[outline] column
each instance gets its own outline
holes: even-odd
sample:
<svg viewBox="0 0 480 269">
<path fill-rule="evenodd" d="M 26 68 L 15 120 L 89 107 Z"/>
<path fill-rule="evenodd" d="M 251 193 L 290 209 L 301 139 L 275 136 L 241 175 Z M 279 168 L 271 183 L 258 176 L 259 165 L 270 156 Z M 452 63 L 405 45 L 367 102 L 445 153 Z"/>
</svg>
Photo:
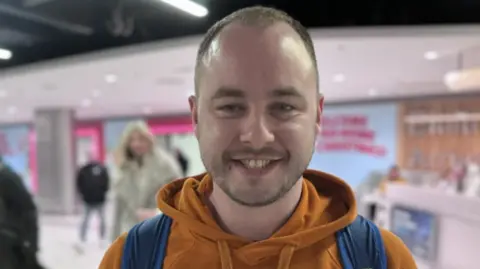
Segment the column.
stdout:
<svg viewBox="0 0 480 269">
<path fill-rule="evenodd" d="M 36 135 L 37 176 L 38 182 L 37 202 L 40 212 L 44 213 L 65 214 L 70 214 L 74 213 L 75 197 L 75 155 L 74 116 L 73 110 L 61 108 L 56 109 L 40 109 L 35 112 L 34 123 Z"/>
</svg>

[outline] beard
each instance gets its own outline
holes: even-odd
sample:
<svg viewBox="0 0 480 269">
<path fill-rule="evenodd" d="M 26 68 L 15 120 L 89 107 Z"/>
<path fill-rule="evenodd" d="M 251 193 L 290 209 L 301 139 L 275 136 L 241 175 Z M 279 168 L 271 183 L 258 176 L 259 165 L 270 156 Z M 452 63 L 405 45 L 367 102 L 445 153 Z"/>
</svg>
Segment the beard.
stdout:
<svg viewBox="0 0 480 269">
<path fill-rule="evenodd" d="M 233 170 L 231 160 L 219 157 L 218 160 L 206 162 L 205 158 L 207 154 L 202 154 L 202 159 L 207 170 L 211 177 L 215 187 L 219 187 L 230 199 L 241 205 L 249 207 L 263 207 L 272 204 L 285 196 L 302 177 L 309 164 L 312 157 L 313 150 L 313 142 L 309 152 L 303 155 L 303 159 L 299 153 L 292 159 L 290 154 L 288 158 L 279 161 L 276 168 L 276 173 L 267 177 L 251 178 L 243 177 Z"/>
<path fill-rule="evenodd" d="M 197 136 L 199 143 L 202 161 L 213 182 L 214 186 L 219 188 L 232 200 L 241 205 L 251 207 L 261 207 L 269 205 L 284 197 L 302 177 L 310 162 L 315 148 L 315 143 L 318 131 L 317 125 L 314 125 L 309 136 L 304 136 L 302 140 L 293 142 L 299 143 L 297 147 L 291 147 L 297 150 L 292 153 L 281 153 L 284 157 L 277 165 L 271 173 L 265 177 L 253 178 L 247 178 L 234 170 L 231 157 L 230 159 L 231 151 L 227 150 L 220 154 L 218 152 L 218 148 L 213 147 L 215 144 L 215 139 L 208 135 L 201 135 L 204 131 L 211 135 L 211 130 L 204 130 L 198 123 L 197 128 Z M 270 149 L 266 149 L 259 150 L 254 150 L 258 153 L 261 152 L 267 155 L 279 155 L 278 150 Z M 252 153 L 252 150 L 243 148 L 243 152 L 247 152 Z"/>
</svg>

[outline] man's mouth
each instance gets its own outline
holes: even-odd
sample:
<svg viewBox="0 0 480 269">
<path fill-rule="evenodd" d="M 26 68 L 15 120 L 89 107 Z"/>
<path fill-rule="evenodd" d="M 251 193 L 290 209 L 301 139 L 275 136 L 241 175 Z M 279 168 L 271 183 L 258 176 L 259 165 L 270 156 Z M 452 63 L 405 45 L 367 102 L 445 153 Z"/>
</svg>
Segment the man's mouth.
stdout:
<svg viewBox="0 0 480 269">
<path fill-rule="evenodd" d="M 265 175 L 269 173 L 277 167 L 281 160 L 282 159 L 233 159 L 233 165 L 243 173 L 248 176 L 256 177 Z"/>
<path fill-rule="evenodd" d="M 248 178 L 254 178 L 258 179 L 260 177 L 266 176 L 277 169 L 281 163 L 283 159 L 282 157 L 266 157 L 244 156 L 240 157 L 238 156 L 231 159 L 232 168 L 236 171 L 240 173 Z"/>
<path fill-rule="evenodd" d="M 240 160 L 240 161 L 246 168 L 251 169 L 258 169 L 267 167 L 273 160 L 252 159 L 246 159 L 248 160 Z"/>
</svg>

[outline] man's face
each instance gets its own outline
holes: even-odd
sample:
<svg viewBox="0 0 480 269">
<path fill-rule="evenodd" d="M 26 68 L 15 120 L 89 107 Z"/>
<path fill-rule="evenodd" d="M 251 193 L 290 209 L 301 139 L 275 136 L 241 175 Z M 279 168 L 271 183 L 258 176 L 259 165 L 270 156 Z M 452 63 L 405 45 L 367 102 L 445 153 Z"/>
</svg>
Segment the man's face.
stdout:
<svg viewBox="0 0 480 269">
<path fill-rule="evenodd" d="M 194 119 L 197 124 L 195 132 L 199 142 L 202 159 L 215 184 L 233 200 L 246 206 L 264 206 L 276 201 L 289 191 L 300 178 L 310 162 L 319 125 L 323 101 L 318 99 L 315 67 L 300 37 L 288 25 L 279 23 L 264 29 L 233 24 L 224 29 L 212 45 L 204 60 L 198 84 L 199 97 L 189 99 Z"/>
</svg>

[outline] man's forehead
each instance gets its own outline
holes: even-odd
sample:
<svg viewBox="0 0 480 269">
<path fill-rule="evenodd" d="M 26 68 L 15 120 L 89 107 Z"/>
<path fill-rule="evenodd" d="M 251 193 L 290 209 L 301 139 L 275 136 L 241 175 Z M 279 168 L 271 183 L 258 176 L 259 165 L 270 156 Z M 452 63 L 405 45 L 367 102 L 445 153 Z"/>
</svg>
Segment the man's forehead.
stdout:
<svg viewBox="0 0 480 269">
<path fill-rule="evenodd" d="M 291 26 L 285 23 L 277 23 L 259 27 L 237 23 L 228 26 L 213 40 L 203 59 L 200 78 L 197 85 L 199 89 L 208 90 L 208 97 L 221 87 L 227 87 L 258 92 L 270 91 L 276 89 L 290 87 L 300 90 L 316 87 L 316 70 L 315 65 L 301 37 Z"/>
<path fill-rule="evenodd" d="M 249 49 L 256 49 L 261 50 L 261 47 L 268 48 L 275 50 L 283 49 L 290 50 L 299 57 L 304 56 L 297 53 L 302 51 L 304 55 L 308 57 L 308 53 L 298 33 L 289 25 L 282 22 L 278 22 L 267 24 L 253 25 L 236 22 L 227 26 L 214 38 L 202 60 L 203 66 L 208 66 L 215 60 L 220 60 L 226 56 L 241 57 L 239 54 Z"/>
</svg>

